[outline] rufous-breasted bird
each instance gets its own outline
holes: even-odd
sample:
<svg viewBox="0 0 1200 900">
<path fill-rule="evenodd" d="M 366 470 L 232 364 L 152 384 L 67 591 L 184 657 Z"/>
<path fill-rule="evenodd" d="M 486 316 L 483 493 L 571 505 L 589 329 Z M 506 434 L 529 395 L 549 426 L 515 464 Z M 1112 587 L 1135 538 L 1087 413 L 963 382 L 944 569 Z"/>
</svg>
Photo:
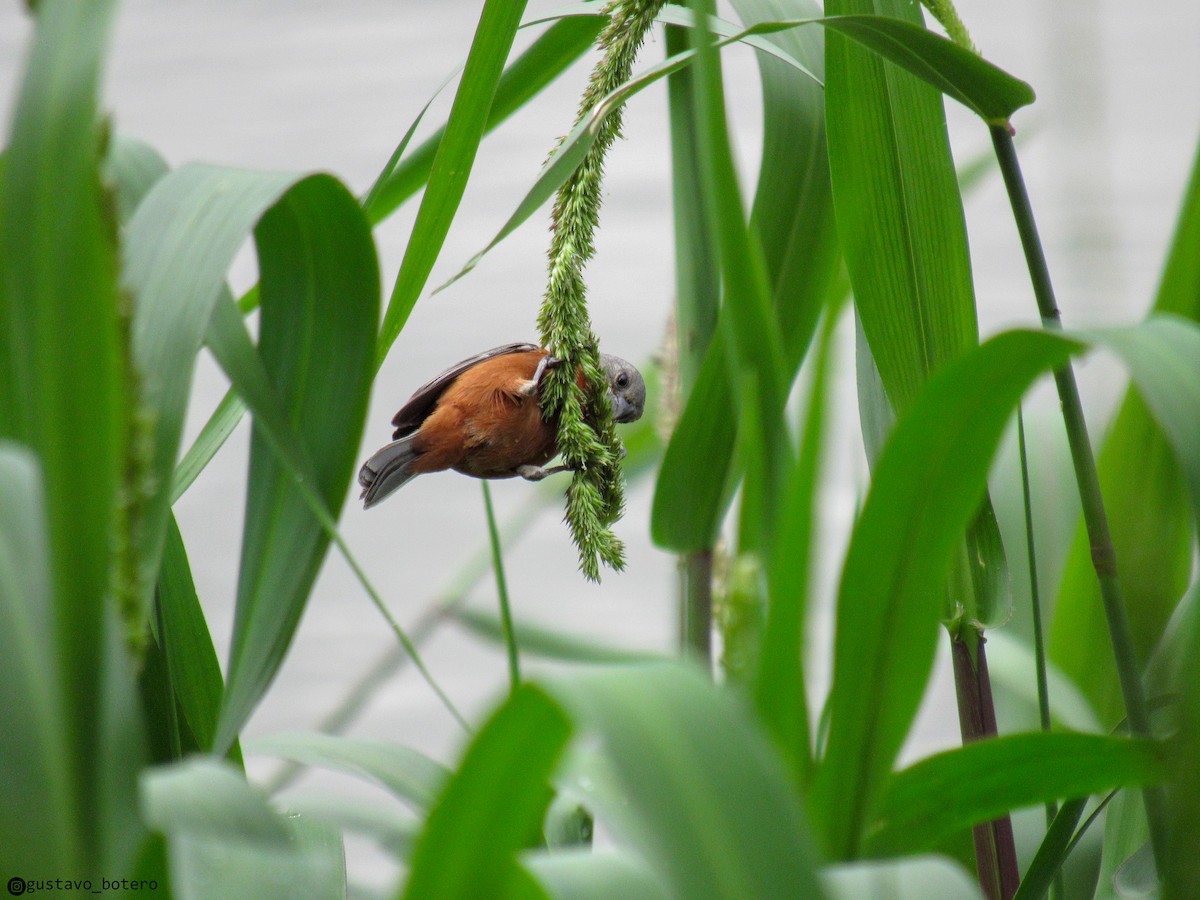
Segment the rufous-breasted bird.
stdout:
<svg viewBox="0 0 1200 900">
<path fill-rule="evenodd" d="M 545 373 L 562 362 L 530 342 L 500 346 L 460 362 L 419 388 L 393 418 L 394 440 L 373 454 L 361 468 L 358 477 L 365 509 L 372 507 L 419 474 L 452 469 L 477 478 L 499 479 L 519 476 L 534 482 L 568 467 L 542 468 L 557 452 L 557 421 L 544 418 L 540 400 L 540 387 Z M 607 378 L 614 421 L 626 424 L 642 416 L 646 387 L 638 369 L 621 358 L 600 353 L 600 362 Z M 584 386 L 582 370 L 577 375 L 577 384 Z"/>
</svg>

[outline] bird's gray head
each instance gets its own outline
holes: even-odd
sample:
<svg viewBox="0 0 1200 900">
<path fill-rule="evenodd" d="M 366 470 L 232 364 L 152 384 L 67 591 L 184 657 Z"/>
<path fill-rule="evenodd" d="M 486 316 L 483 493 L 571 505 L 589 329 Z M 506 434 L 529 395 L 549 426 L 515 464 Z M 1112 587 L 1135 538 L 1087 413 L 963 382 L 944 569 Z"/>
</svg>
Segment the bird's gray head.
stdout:
<svg viewBox="0 0 1200 900">
<path fill-rule="evenodd" d="M 609 384 L 609 398 L 611 403 L 614 421 L 618 423 L 629 423 L 637 420 L 643 415 L 646 393 L 646 387 L 642 376 L 638 369 L 626 360 L 607 354 L 600 354 L 600 361 Z"/>
</svg>

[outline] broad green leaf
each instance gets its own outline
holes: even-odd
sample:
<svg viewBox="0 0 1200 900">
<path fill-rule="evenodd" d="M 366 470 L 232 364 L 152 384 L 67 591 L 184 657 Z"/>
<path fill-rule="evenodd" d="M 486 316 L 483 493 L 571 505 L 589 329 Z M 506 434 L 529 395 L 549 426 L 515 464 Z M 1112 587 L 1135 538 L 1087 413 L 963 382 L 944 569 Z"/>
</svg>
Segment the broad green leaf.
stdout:
<svg viewBox="0 0 1200 900">
<path fill-rule="evenodd" d="M 881 15 L 840 15 L 821 19 L 822 26 L 844 34 L 912 73 L 943 93 L 966 106 L 990 124 L 1003 124 L 1018 109 L 1035 101 L 1034 92 L 1029 85 L 994 66 L 976 54 L 913 22 Z"/>
<path fill-rule="evenodd" d="M 1163 896 L 1183 898 L 1197 884 L 1200 877 L 1200 856 L 1196 852 L 1200 835 L 1200 775 L 1195 764 L 1200 751 L 1200 628 L 1200 586 L 1194 585 L 1188 599 L 1190 615 L 1181 616 L 1181 627 L 1173 642 L 1179 662 L 1178 674 L 1172 685 L 1178 693 L 1177 710 L 1179 729 L 1171 746 L 1168 802 L 1171 816 L 1170 847 L 1163 875 Z"/>
<path fill-rule="evenodd" d="M 156 600 L 159 610 L 156 633 L 166 658 L 170 689 L 200 750 L 208 752 L 213 749 L 217 720 L 224 689 L 224 684 L 217 656 L 192 577 L 186 549 L 174 517 L 170 515 L 159 578 Z"/>
<path fill-rule="evenodd" d="M 978 741 L 928 758 L 892 776 L 881 797 L 876 822 L 866 845 L 869 853 L 882 856 L 930 850 L 957 830 L 994 819 L 1014 810 L 1054 800 L 1105 792 L 1116 787 L 1154 784 L 1164 778 L 1163 751 L 1150 741 L 1082 734 L 1028 733 Z"/>
<path fill-rule="evenodd" d="M 931 372 L 977 343 L 977 324 L 964 218 L 939 93 L 910 74 L 892 66 L 838 33 L 826 34 L 826 113 L 830 162 L 838 229 L 860 319 L 890 402 L 898 413 L 905 410 Z M 896 0 L 830 0 L 827 12 L 877 12 L 920 22 L 917 8 Z"/>
<path fill-rule="evenodd" d="M 131 524 L 124 508 L 116 526 L 129 420 L 121 304 L 117 288 L 117 212 L 114 197 L 102 188 L 100 170 L 105 130 L 98 107 L 100 71 L 116 5 L 108 0 L 85 4 L 48 0 L 40 6 L 17 97 L 0 179 L 0 437 L 24 444 L 38 460 L 43 512 L 26 527 L 46 530 L 44 608 L 53 629 L 38 635 L 37 653 L 53 663 L 58 675 L 44 687 L 58 692 L 49 710 L 59 746 L 47 745 L 56 784 L 42 786 L 59 830 L 35 855 L 64 854 L 54 861 L 63 873 L 100 866 L 115 847 L 105 845 L 116 822 L 132 812 L 112 790 L 126 781 L 140 761 L 137 753 L 123 759 L 112 743 L 139 737 L 137 720 L 123 720 L 133 696 L 126 664 L 107 657 L 122 650 L 111 642 L 113 593 L 124 603 L 131 593 L 126 580 Z M 137 611 L 123 606 L 122 640 L 134 641 L 141 630 Z M 38 537 L 23 538 L 31 548 Z"/>
<path fill-rule="evenodd" d="M 69 748 L 58 669 L 55 664 L 51 577 L 46 516 L 41 490 L 41 474 L 35 457 L 24 447 L 7 441 L 0 442 L 0 783 L 5 784 L 5 802 L 0 805 L 0 872 L 55 871 L 79 858 L 78 835 L 64 824 L 70 822 L 72 789 L 67 777 Z"/>
<path fill-rule="evenodd" d="M 147 605 L 157 576 L 166 532 L 173 473 L 181 440 L 195 363 L 213 309 L 234 256 L 261 215 L 296 181 L 295 175 L 255 173 L 190 164 L 161 178 L 141 203 L 126 230 L 122 271 L 124 288 L 135 298 L 132 350 L 141 378 L 141 402 L 153 425 L 148 495 L 143 504 L 143 519 L 138 538 L 142 586 Z"/>
<path fill-rule="evenodd" d="M 571 723 L 562 708 L 541 689 L 528 684 L 517 688 L 477 735 L 430 813 L 412 856 L 404 896 L 447 898 L 504 897 L 522 893 L 518 887 L 529 876 L 519 874 L 515 856 L 538 833 L 550 797 L 549 780 L 571 734 Z"/>
<path fill-rule="evenodd" d="M 727 128 L 718 44 L 710 41 L 706 28 L 693 35 L 697 62 L 693 86 L 694 115 L 697 127 L 695 150 L 702 202 L 698 210 L 719 251 L 724 299 L 708 354 L 724 351 L 725 373 L 716 373 L 714 360 L 713 377 L 723 374 L 732 387 L 718 390 L 717 397 L 728 390 L 752 401 L 754 408 L 735 418 L 754 424 L 758 432 L 746 444 L 761 448 L 761 464 L 748 469 L 747 497 L 761 499 L 760 509 L 750 511 L 751 527 L 742 529 L 744 538 L 767 532 L 774 524 L 783 474 L 791 453 L 783 415 L 789 381 L 781 334 L 772 306 L 770 276 L 758 237 L 746 224 Z M 659 484 L 656 494 L 653 529 L 657 540 L 679 549 L 696 550 L 695 537 L 711 537 L 720 510 L 712 505 L 694 526 L 679 527 L 679 509 L 674 501 L 682 482 L 695 473 L 695 464 L 707 457 L 694 458 L 685 472 L 676 465 Z M 705 492 L 711 498 L 725 484 L 723 458 L 716 456 L 712 468 L 688 482 L 693 486 L 709 478 L 717 489 Z M 688 530 L 688 542 L 671 533 Z M 679 450 L 665 462 L 686 457 Z M 721 413 L 733 407 L 730 403 L 713 412 Z"/>
<path fill-rule="evenodd" d="M 164 768 L 147 771 L 142 778 L 142 810 L 146 822 L 166 837 L 172 896 L 189 900 L 285 897 L 335 898 L 345 896 L 345 863 L 339 835 L 328 826 L 296 816 L 282 818 L 233 768 L 210 759 L 193 759 Z"/>
<path fill-rule="evenodd" d="M 820 309 L 830 293 L 839 257 L 828 171 L 822 90 L 809 71 L 822 72 L 822 47 L 815 30 L 794 29 L 756 38 L 756 48 L 773 47 L 791 59 L 806 60 L 809 69 L 798 69 L 778 55 L 757 54 L 763 81 L 764 149 L 750 226 L 760 240 L 782 343 L 784 378 L 789 384 L 806 352 Z M 720 341 L 710 343 L 702 364 L 692 376 L 695 385 L 668 447 L 654 501 L 652 532 L 656 543 L 680 551 L 693 551 L 712 545 L 739 473 L 731 470 L 738 418 L 727 372 L 728 346 Z M 779 3 L 746 0 L 735 5 L 751 29 L 781 13 Z M 697 251 L 695 280 L 711 279 L 712 235 Z M 696 336 L 686 331 L 688 317 L 679 315 L 681 367 Z M 690 228 L 698 228 L 696 210 L 678 208 L 681 197 L 676 189 L 677 218 L 686 214 Z"/>
<path fill-rule="evenodd" d="M 1200 323 L 1170 314 L 1161 314 L 1152 317 L 1139 327 L 1108 330 L 1096 333 L 1096 340 L 1118 355 L 1130 370 L 1131 376 L 1174 451 L 1192 496 L 1195 520 L 1200 521 L 1200 454 L 1197 450 L 1196 435 L 1200 433 L 1200 380 L 1195 362 L 1200 358 Z"/>
<path fill-rule="evenodd" d="M 590 849 L 528 853 L 522 857 L 522 863 L 547 893 L 551 897 L 569 897 L 573 900 L 608 900 L 617 896 L 625 900 L 667 900 L 669 895 L 646 864 L 631 853 L 608 850 L 594 851 Z"/>
<path fill-rule="evenodd" d="M 373 343 L 378 306 L 378 267 L 368 225 L 356 201 L 340 183 L 328 176 L 314 176 L 298 183 L 264 215 L 255 230 L 260 272 L 261 312 L 258 353 L 277 393 L 279 409 L 299 439 L 312 470 L 309 485 L 332 514 L 341 508 L 354 467 L 373 369 Z M 284 657 L 330 539 L 286 465 L 278 459 L 263 426 L 256 423 L 252 441 L 237 605 L 225 697 L 215 747 L 219 752 L 229 745 L 274 676 Z"/>
<path fill-rule="evenodd" d="M 932 372 L 979 342 L 964 213 L 946 129 L 943 100 L 936 90 L 838 33 L 826 33 L 826 116 L 837 222 L 860 323 L 889 403 L 901 414 Z M 954 571 L 950 609 L 960 606 L 965 623 L 993 624 L 1008 619 L 1007 568 L 989 500 L 983 498 Z M 824 20 L 854 27 L 855 40 L 887 34 L 884 45 L 901 33 L 930 49 L 938 47 L 958 60 L 960 53 L 985 66 L 982 60 L 924 31 L 919 6 L 898 0 L 834 0 L 825 7 L 828 13 L 879 13 L 894 20 L 855 15 Z M 956 630 L 972 640 L 976 629 Z"/>
<path fill-rule="evenodd" d="M 382 323 L 377 352 L 377 362 L 381 362 L 402 329 L 425 284 L 440 251 L 463 194 L 488 118 L 499 80 L 525 5 L 524 0 L 486 0 L 444 133 L 432 162 L 428 181 Z"/>
<path fill-rule="evenodd" d="M 303 794 L 291 793 L 288 798 L 289 811 L 327 823 L 347 832 L 365 836 L 385 852 L 399 859 L 407 859 L 422 823 L 414 814 L 398 807 L 364 804 L 361 797 L 350 794 Z"/>
<path fill-rule="evenodd" d="M 683 413 L 676 425 L 663 456 L 663 463 L 659 472 L 651 518 L 651 537 L 657 545 L 678 552 L 694 552 L 713 546 L 719 532 L 721 521 L 736 488 L 736 474 L 728 463 L 723 470 L 719 460 L 732 460 L 736 439 L 736 427 L 725 420 L 736 408 L 727 369 L 726 353 L 720 340 L 714 340 L 700 370 Z"/>
<path fill-rule="evenodd" d="M 1087 804 L 1087 798 L 1075 798 L 1064 803 L 1059 809 L 1033 859 L 1028 866 L 1013 900 L 1041 900 L 1045 896 L 1066 858 L 1077 825 Z"/>
<path fill-rule="evenodd" d="M 1135 646 L 1143 655 L 1149 652 L 1187 584 L 1192 567 L 1195 514 L 1189 514 L 1183 470 L 1139 392 L 1131 386 L 1098 453 L 1098 469 L 1116 551 L 1122 591 L 1126 599 Z M 1122 714 L 1120 694 L 1101 609 L 1099 591 L 1082 522 L 1077 529 L 1060 585 L 1050 640 L 1050 656 L 1079 684 L 1108 723 L 1116 721 Z M 1172 313 L 1200 322 L 1200 164 L 1200 144 L 1153 307 L 1154 312 Z"/>
<path fill-rule="evenodd" d="M 813 584 L 812 567 L 817 500 L 824 445 L 833 338 L 839 310 L 831 309 L 818 343 L 797 461 L 789 474 L 778 530 L 773 542 L 768 572 L 770 599 L 754 687 L 755 705 L 798 784 L 805 785 L 811 775 L 812 757 L 804 667 L 805 638 L 808 603 Z"/>
<path fill-rule="evenodd" d="M 820 81 L 777 56 L 761 52 L 756 55 L 761 75 L 764 116 L 762 157 L 750 223 L 761 242 L 782 337 L 785 360 L 792 376 L 805 356 L 821 312 L 833 292 L 840 259 L 826 145 L 824 95 Z M 824 69 L 824 47 L 821 33 L 815 29 L 796 28 L 763 36 L 756 40 L 780 48 L 820 76 Z M 816 4 L 766 0 L 736 0 L 734 6 L 748 26 L 767 22 L 785 12 L 817 12 Z"/>
<path fill-rule="evenodd" d="M 411 802 L 419 809 L 427 808 L 442 788 L 449 773 L 441 764 L 410 748 L 378 742 L 314 733 L 279 733 L 246 744 L 246 751 L 251 754 L 275 756 L 309 765 L 342 771 L 368 778 L 381 785 L 401 799 Z"/>
<path fill-rule="evenodd" d="M 217 304 L 206 340 L 215 358 L 254 415 L 257 432 L 274 455 L 305 508 L 320 527 L 326 539 L 334 542 L 398 641 L 404 653 L 449 711 L 467 728 L 466 722 L 424 664 L 414 643 L 398 624 L 339 533 L 334 516 L 315 487 L 318 483 L 310 455 L 288 418 L 286 410 L 259 354 L 254 347 L 237 304 L 229 297 Z M 477 576 L 471 573 L 461 579 L 464 584 L 471 584 Z M 269 631 L 276 623 L 267 623 L 265 628 Z"/>
<path fill-rule="evenodd" d="M 1137 621 L 1138 652 L 1145 658 L 1161 632 L 1191 571 L 1190 537 L 1200 516 L 1200 454 L 1197 450 L 1196 435 L 1200 433 L 1200 378 L 1197 374 L 1197 362 L 1200 358 L 1200 324 L 1172 315 L 1155 315 L 1138 328 L 1112 329 L 1093 335 L 1122 359 L 1165 440 L 1147 433 L 1148 422 L 1126 435 L 1142 434 L 1144 455 L 1137 463 L 1144 467 L 1157 464 L 1156 470 L 1145 469 L 1134 479 L 1145 487 L 1169 488 L 1177 476 L 1190 491 L 1192 504 L 1190 529 L 1178 510 L 1178 496 L 1145 493 L 1139 500 L 1144 504 L 1158 502 L 1149 512 L 1163 517 L 1168 522 L 1149 525 L 1146 532 L 1126 533 L 1135 574 L 1160 584 L 1156 592 L 1142 586 L 1136 596 L 1160 601 L 1152 610 L 1134 607 L 1130 598 L 1131 622 Z M 1109 684 L 1096 682 L 1098 672 L 1080 673 L 1078 668 L 1090 655 L 1077 649 L 1065 649 L 1066 636 L 1056 628 L 1056 639 L 1051 647 L 1056 659 L 1071 675 L 1082 676 L 1088 695 L 1101 703 L 1102 721 L 1110 721 L 1122 708 L 1119 697 L 1112 698 L 1104 690 Z M 1137 549 L 1153 535 L 1174 541 L 1162 558 L 1153 552 L 1154 561 L 1168 563 L 1164 571 L 1146 571 Z M 1118 555 L 1117 566 L 1120 574 L 1123 560 Z M 1098 671 L 1111 673 L 1111 664 Z M 1135 521 L 1145 521 L 1140 514 Z"/>
<path fill-rule="evenodd" d="M 1131 633 L 1139 653 L 1147 655 L 1187 583 L 1192 567 L 1192 518 L 1184 479 L 1176 458 L 1141 395 L 1131 387 L 1097 456 L 1101 487 L 1110 524 L 1122 587 L 1130 615 Z M 1103 722 L 1112 726 L 1123 714 L 1123 706 L 1088 542 L 1081 523 L 1073 541 L 1060 584 L 1049 644 L 1050 659 L 1082 689 Z"/>
<path fill-rule="evenodd" d="M 698 670 L 674 663 L 624 667 L 567 675 L 547 681 L 547 690 L 567 708 L 582 739 L 595 738 L 600 765 L 586 763 L 571 783 L 620 845 L 635 849 L 653 869 L 671 897 L 822 897 L 803 814 L 782 762 L 734 693 L 713 686 Z"/>
<path fill-rule="evenodd" d="M 674 356 L 674 364 L 667 362 L 677 374 L 678 383 L 673 392 L 674 419 L 678 419 L 678 410 L 689 402 L 716 325 L 721 289 L 716 239 L 702 214 L 699 164 L 695 139 L 697 130 L 693 98 L 695 74 L 691 67 L 684 67 L 668 77 L 667 84 L 670 136 L 676 303 L 670 356 Z M 668 25 L 665 29 L 665 55 L 669 58 L 688 51 L 690 36 L 685 28 Z M 716 474 L 717 464 L 713 459 L 713 479 L 720 481 Z M 676 422 L 672 420 L 669 431 L 674 429 Z"/>
<path fill-rule="evenodd" d="M 505 69 L 498 82 L 485 124 L 485 131 L 492 130 L 559 76 L 564 70 L 590 48 L 604 23 L 601 17 L 572 17 L 554 23 L 536 41 Z M 374 202 L 366 205 L 365 210 L 372 224 L 382 221 L 427 181 L 436 154 L 446 130 L 444 125 L 389 171 L 375 193 Z"/>
<path fill-rule="evenodd" d="M 951 559 L 956 529 L 964 527 L 984 490 L 988 462 L 1016 400 L 1038 373 L 1058 367 L 1086 345 L 1055 333 L 1015 331 L 1002 334 L 945 367 L 922 391 L 911 410 L 900 418 L 877 465 L 871 489 L 848 550 L 840 587 L 828 745 L 815 788 L 815 807 L 827 827 L 827 842 L 832 855 L 852 857 L 861 853 L 863 829 L 882 788 L 882 782 L 909 727 L 932 664 L 939 584 Z M 1200 327 L 1171 316 L 1142 325 L 1094 333 L 1091 338 L 1129 358 L 1135 379 L 1173 401 L 1162 404 L 1174 422 L 1167 432 L 1182 434 L 1200 412 L 1192 371 L 1177 363 L 1200 338 Z M 1143 365 L 1150 359 L 1163 359 L 1161 367 Z"/>
<path fill-rule="evenodd" d="M 1064 362 L 1076 343 L 1044 333 L 1006 332 L 948 365 L 925 387 L 907 414 L 901 415 L 876 466 L 870 491 L 847 552 L 839 593 L 827 749 L 814 786 L 814 816 L 826 826 L 826 849 L 837 860 L 860 856 L 864 831 L 898 750 L 910 726 L 931 670 L 946 575 L 954 552 L 984 493 L 989 462 L 1016 401 L 1039 373 Z"/>
</svg>

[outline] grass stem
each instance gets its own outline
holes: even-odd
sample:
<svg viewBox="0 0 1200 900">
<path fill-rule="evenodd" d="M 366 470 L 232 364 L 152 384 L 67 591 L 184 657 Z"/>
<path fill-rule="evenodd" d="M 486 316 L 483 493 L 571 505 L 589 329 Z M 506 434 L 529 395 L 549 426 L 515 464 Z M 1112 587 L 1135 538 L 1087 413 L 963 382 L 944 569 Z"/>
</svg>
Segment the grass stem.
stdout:
<svg viewBox="0 0 1200 900">
<path fill-rule="evenodd" d="M 1054 373 L 1091 549 L 1131 734 L 1147 737 L 1151 734 L 1150 718 L 1117 571 L 1116 558 L 1100 488 L 1097 470 L 1074 372 L 1069 364 Z M 990 132 L 1023 247 L 1043 325 L 1050 330 L 1062 330 L 1061 316 L 1055 298 L 1047 264 L 1009 126 L 992 125 Z M 1154 856 L 1160 871 L 1167 845 L 1166 812 L 1160 789 L 1151 787 L 1145 789 L 1144 796 Z"/>
<path fill-rule="evenodd" d="M 1045 733 L 1051 731 L 1051 720 L 1044 632 L 1036 558 L 1036 546 L 1033 522 L 1030 483 L 1022 409 L 1018 406 L 1017 416 L 1018 444 L 1025 521 L 1031 607 L 1040 726 Z M 1052 900 L 1060 900 L 1065 890 L 1061 869 L 1055 875 L 1050 894 Z M 1051 828 L 1058 811 L 1057 801 L 1051 800 L 1045 804 L 1047 830 Z"/>
<path fill-rule="evenodd" d="M 495 576 L 499 602 L 501 625 L 507 656 L 510 679 L 510 691 L 515 692 L 521 684 L 518 648 L 513 623 L 499 536 L 488 481 L 481 481 L 486 514 L 493 569 Z"/>
<path fill-rule="evenodd" d="M 972 634 L 952 635 L 951 648 L 961 733 L 964 744 L 996 736 L 998 731 L 985 649 L 986 642 L 980 630 Z M 1011 817 L 1007 815 L 978 825 L 972 829 L 980 888 L 989 900 L 1012 900 L 1020 881 Z"/>
</svg>

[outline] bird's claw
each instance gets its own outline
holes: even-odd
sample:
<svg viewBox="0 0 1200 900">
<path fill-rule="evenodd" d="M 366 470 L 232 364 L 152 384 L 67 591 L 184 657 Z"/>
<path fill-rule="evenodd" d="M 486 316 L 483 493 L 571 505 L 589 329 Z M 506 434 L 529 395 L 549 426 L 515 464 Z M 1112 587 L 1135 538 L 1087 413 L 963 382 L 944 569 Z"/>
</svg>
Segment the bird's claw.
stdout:
<svg viewBox="0 0 1200 900">
<path fill-rule="evenodd" d="M 523 384 L 520 390 L 523 396 L 534 396 L 539 390 L 546 373 L 563 365 L 563 360 L 548 354 L 540 360 L 532 378 Z"/>
<path fill-rule="evenodd" d="M 555 466 L 550 468 L 534 465 L 522 465 L 517 467 L 516 472 L 519 476 L 528 481 L 533 482 L 538 482 L 550 475 L 565 471 L 571 471 L 571 467 L 566 465 Z"/>
</svg>

